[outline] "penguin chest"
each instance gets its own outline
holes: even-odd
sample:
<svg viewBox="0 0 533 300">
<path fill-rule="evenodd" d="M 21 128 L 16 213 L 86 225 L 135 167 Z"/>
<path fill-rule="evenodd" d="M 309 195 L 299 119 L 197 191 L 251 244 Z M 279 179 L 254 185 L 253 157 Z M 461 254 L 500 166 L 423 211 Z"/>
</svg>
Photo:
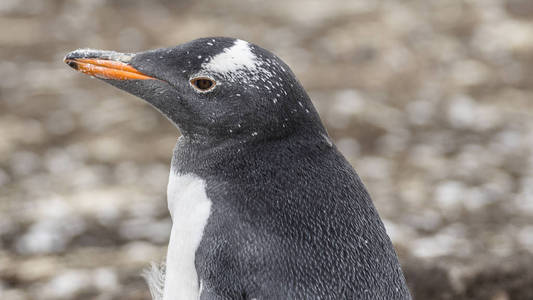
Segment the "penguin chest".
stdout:
<svg viewBox="0 0 533 300">
<path fill-rule="evenodd" d="M 172 228 L 168 248 L 166 264 L 166 274 L 163 300 L 195 299 L 199 299 L 199 289 L 198 278 L 195 266 L 195 253 L 201 241 L 204 229 L 207 223 L 211 208 L 211 202 L 206 193 L 206 184 L 204 180 L 193 174 L 177 174 L 171 169 L 168 183 L 167 196 L 168 206 L 172 220 Z"/>
</svg>

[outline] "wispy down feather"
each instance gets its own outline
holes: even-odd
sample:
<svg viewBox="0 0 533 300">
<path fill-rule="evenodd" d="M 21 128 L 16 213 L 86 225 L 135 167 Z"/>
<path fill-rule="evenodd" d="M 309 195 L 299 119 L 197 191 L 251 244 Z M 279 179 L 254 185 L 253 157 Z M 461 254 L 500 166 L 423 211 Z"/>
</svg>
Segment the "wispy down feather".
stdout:
<svg viewBox="0 0 533 300">
<path fill-rule="evenodd" d="M 164 263 L 157 264 L 155 263 L 151 263 L 151 266 L 143 271 L 141 275 L 146 281 L 149 287 L 150 293 L 153 300 L 163 300 L 163 295 L 165 279 L 165 275 L 166 267 Z"/>
</svg>

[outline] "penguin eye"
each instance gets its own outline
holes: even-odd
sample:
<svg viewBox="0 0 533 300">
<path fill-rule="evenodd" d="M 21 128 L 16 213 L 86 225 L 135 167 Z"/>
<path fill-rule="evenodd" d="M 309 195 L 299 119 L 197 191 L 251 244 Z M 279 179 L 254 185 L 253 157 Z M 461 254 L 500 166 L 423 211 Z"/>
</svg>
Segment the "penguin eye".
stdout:
<svg viewBox="0 0 533 300">
<path fill-rule="evenodd" d="M 196 89 L 201 92 L 206 92 L 211 90 L 215 87 L 216 83 L 215 81 L 209 78 L 205 77 L 198 77 L 190 80 L 191 85 Z"/>
</svg>

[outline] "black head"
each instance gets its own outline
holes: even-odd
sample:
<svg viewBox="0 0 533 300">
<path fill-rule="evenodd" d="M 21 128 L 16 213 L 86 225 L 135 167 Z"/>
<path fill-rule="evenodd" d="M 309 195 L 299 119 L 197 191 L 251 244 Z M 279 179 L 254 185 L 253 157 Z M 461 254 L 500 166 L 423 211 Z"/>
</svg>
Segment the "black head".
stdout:
<svg viewBox="0 0 533 300">
<path fill-rule="evenodd" d="M 88 50 L 77 50 L 68 54 L 64 60 L 72 67 L 99 78 L 113 85 L 140 97 L 151 104 L 175 124 L 179 128 L 183 135 L 200 142 L 221 141 L 232 139 L 241 140 L 252 140 L 278 138 L 300 131 L 314 132 L 318 134 L 326 134 L 318 116 L 308 96 L 287 65 L 269 51 L 245 41 L 231 38 L 203 38 L 171 48 L 158 49 L 134 54 L 125 54 L 108 51 Z"/>
</svg>

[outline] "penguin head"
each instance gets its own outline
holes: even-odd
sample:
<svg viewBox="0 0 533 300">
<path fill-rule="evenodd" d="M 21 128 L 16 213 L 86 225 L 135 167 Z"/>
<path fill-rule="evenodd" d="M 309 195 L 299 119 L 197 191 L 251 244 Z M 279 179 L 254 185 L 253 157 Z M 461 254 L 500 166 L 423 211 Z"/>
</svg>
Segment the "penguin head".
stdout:
<svg viewBox="0 0 533 300">
<path fill-rule="evenodd" d="M 230 38 L 202 38 L 178 46 L 131 54 L 108 51 L 84 49 L 71 52 L 65 58 L 65 62 L 70 66 L 84 73 L 94 76 L 147 101 L 176 125 L 183 135 L 195 140 L 206 141 L 217 141 L 230 139 L 245 140 L 280 138 L 299 131 L 314 131 L 325 134 L 322 124 L 308 96 L 288 66 L 275 55 L 260 47 L 242 40 Z"/>
</svg>

